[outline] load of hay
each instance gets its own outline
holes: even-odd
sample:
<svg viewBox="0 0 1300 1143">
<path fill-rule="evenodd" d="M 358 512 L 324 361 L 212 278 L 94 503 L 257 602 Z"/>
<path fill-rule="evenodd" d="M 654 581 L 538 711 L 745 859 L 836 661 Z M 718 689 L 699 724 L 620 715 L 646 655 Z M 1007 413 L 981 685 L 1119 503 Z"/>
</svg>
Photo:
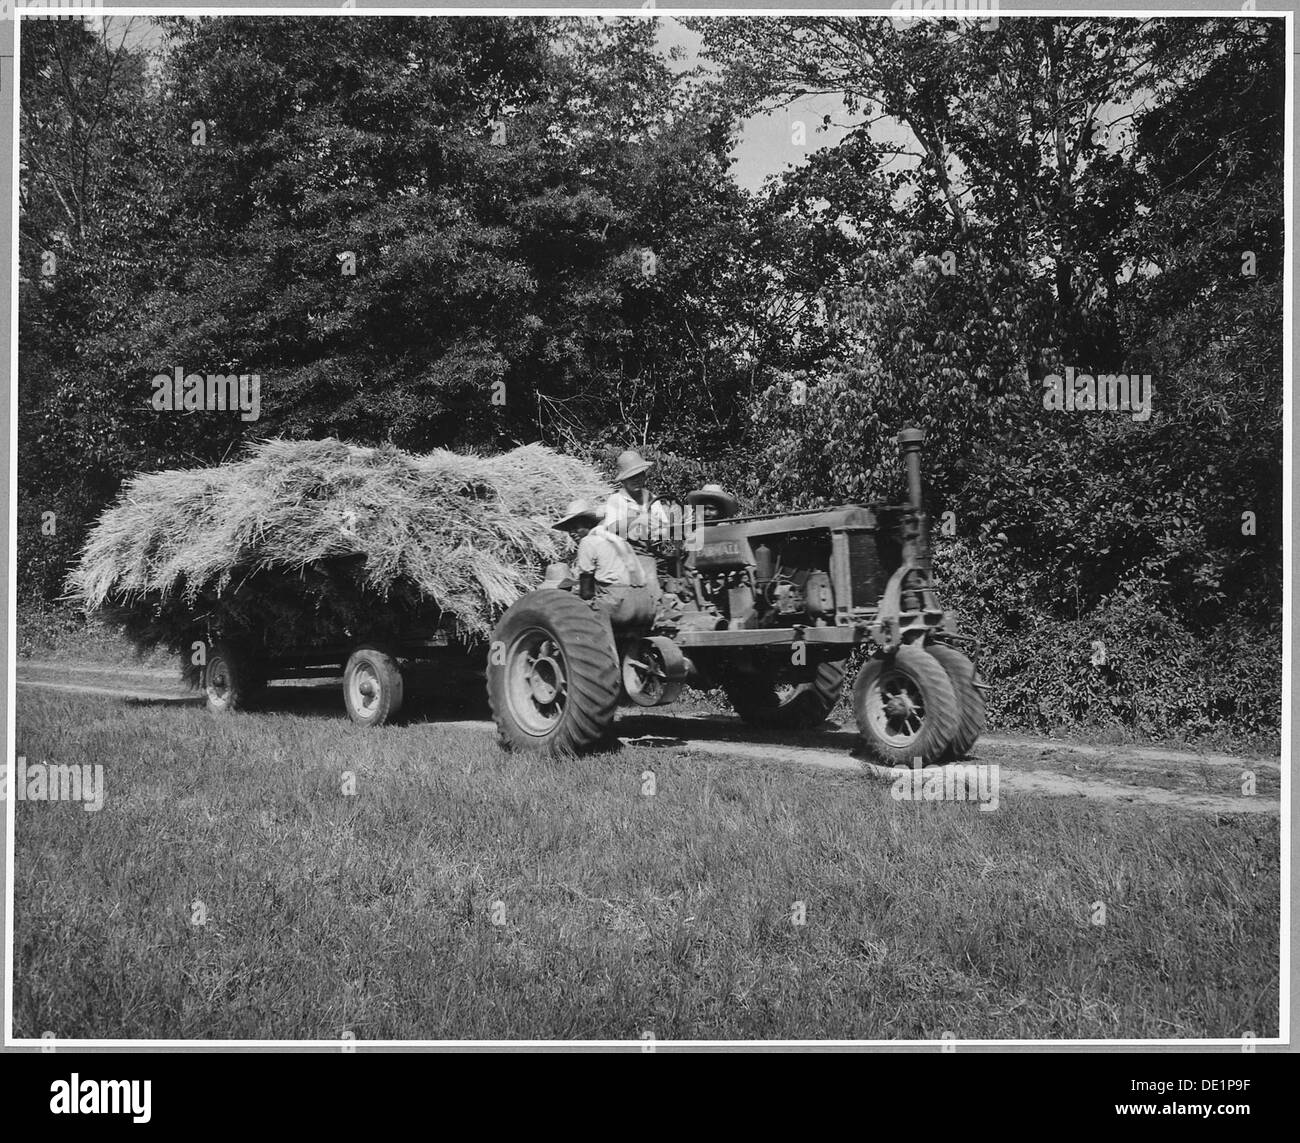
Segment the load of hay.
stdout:
<svg viewBox="0 0 1300 1143">
<path fill-rule="evenodd" d="M 239 460 L 209 468 L 137 475 L 95 525 L 68 580 L 69 596 L 117 626 L 143 651 L 162 645 L 183 653 L 194 641 L 211 638 L 236 639 L 254 651 L 270 655 L 364 638 L 413 638 L 442 626 L 467 644 L 487 635 L 500 612 L 539 582 L 545 563 L 567 556 L 569 539 L 548 526 L 573 498 L 601 496 L 604 482 L 590 466 L 534 443 L 497 456 L 461 455 L 442 450 L 416 456 L 389 446 L 368 449 L 329 439 L 321 441 L 270 440 L 254 446 Z"/>
</svg>

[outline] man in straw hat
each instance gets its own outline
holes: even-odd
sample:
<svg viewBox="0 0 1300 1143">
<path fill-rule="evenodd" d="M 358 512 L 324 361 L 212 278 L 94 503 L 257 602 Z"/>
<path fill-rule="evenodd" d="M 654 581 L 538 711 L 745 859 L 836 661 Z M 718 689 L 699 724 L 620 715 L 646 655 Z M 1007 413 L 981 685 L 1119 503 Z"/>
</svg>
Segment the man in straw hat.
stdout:
<svg viewBox="0 0 1300 1143">
<path fill-rule="evenodd" d="M 602 511 L 585 498 L 570 502 L 564 516 L 552 525 L 555 529 L 571 533 L 579 543 L 574 568 L 578 576 L 578 593 L 581 599 L 595 601 L 595 606 L 615 620 L 629 619 L 647 608 L 653 613 L 653 599 L 646 590 L 646 573 L 638 557 L 625 540 L 601 527 Z"/>
<path fill-rule="evenodd" d="M 620 486 L 607 499 L 603 525 L 604 530 L 624 538 L 636 551 L 649 553 L 653 547 L 671 538 L 672 523 L 668 513 L 646 486 L 646 473 L 653 465 L 634 450 L 625 450 L 618 458 L 614 482 Z"/>
<path fill-rule="evenodd" d="M 686 494 L 687 504 L 695 507 L 698 513 L 697 518 L 701 523 L 708 523 L 715 520 L 728 519 L 739 514 L 739 502 L 718 484 L 705 484 L 702 488 Z"/>
</svg>

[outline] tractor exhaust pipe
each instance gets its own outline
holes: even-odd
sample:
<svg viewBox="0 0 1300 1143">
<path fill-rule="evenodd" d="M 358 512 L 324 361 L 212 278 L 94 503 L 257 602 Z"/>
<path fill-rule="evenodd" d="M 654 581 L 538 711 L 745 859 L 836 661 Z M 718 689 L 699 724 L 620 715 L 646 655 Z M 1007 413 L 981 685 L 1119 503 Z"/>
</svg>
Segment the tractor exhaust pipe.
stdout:
<svg viewBox="0 0 1300 1143">
<path fill-rule="evenodd" d="M 917 513 L 922 512 L 922 493 L 920 463 L 920 452 L 925 439 L 925 430 L 914 428 L 906 428 L 900 432 L 897 438 L 907 470 L 909 505 Z"/>
<path fill-rule="evenodd" d="M 936 606 L 931 585 L 931 571 L 932 567 L 928 523 L 923 507 L 920 462 L 920 454 L 925 437 L 924 430 L 910 427 L 899 432 L 898 440 L 907 471 L 909 508 L 913 519 L 904 529 L 904 557 L 915 569 L 915 578 L 910 577 L 914 594 L 904 593 L 904 607 L 933 611 Z"/>
</svg>

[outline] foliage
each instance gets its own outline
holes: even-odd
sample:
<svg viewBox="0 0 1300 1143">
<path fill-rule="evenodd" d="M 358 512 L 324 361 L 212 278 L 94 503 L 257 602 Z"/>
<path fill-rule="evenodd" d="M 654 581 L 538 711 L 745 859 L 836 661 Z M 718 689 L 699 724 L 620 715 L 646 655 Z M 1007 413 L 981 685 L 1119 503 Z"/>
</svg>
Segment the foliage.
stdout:
<svg viewBox="0 0 1300 1143">
<path fill-rule="evenodd" d="M 941 545 L 936 555 L 944 604 L 957 612 L 961 634 L 976 639 L 978 668 L 991 689 L 985 694 L 993 725 L 1059 732 L 1082 727 L 1121 727 L 1147 738 L 1189 740 L 1254 736 L 1265 739 L 1281 725 L 1281 616 L 1254 629 L 1227 622 L 1202 635 L 1159 611 L 1155 590 L 1138 587 L 1113 593 L 1077 617 L 1063 618 L 1053 613 L 1023 575 L 1018 578 L 1005 557 L 965 540 Z"/>
<path fill-rule="evenodd" d="M 112 496 L 124 471 L 184 455 L 166 450 L 177 443 L 152 434 L 123 377 L 137 304 L 153 284 L 163 256 L 154 242 L 161 227 L 166 167 L 162 164 L 158 104 L 151 99 L 145 54 L 127 41 L 138 21 L 109 21 L 99 34 L 79 21 L 32 20 L 24 24 L 21 57 L 19 204 L 19 353 L 18 580 L 20 593 L 49 599 L 58 594 L 63 575 L 96 511 Z"/>
<path fill-rule="evenodd" d="M 745 256 L 754 222 L 727 171 L 730 121 L 705 91 L 656 51 L 653 21 L 350 18 L 161 19 L 167 37 L 156 77 L 146 77 L 139 53 L 117 52 L 139 78 L 122 101 L 104 105 L 99 179 L 114 183 L 126 155 L 152 193 L 133 234 L 131 264 L 150 271 L 116 283 L 111 311 L 62 276 L 25 299 L 24 343 L 37 355 L 24 360 L 23 451 L 36 458 L 76 456 L 85 463 L 74 476 L 33 464 L 24 477 L 24 530 L 53 504 L 63 521 L 58 545 L 32 543 L 23 560 L 31 590 L 50 595 L 90 519 L 131 471 L 220 460 L 251 434 L 340 438 L 409 448 L 502 446 L 539 439 L 580 452 L 594 434 L 661 438 L 667 448 L 699 455 L 732 438 L 745 417 L 737 370 L 761 308 L 761 268 Z M 248 424 L 227 413 L 160 415 L 149 407 L 151 377 L 174 369 L 259 375 L 262 419 Z M 59 122 L 65 93 L 35 58 L 25 58 L 24 102 L 41 121 Z M 32 220 L 51 215 L 50 188 L 29 172 L 26 187 Z M 105 264 L 120 256 L 121 235 L 104 231 L 95 253 Z M 57 319 L 66 345 L 33 323 Z M 89 331 L 76 324 L 86 310 L 97 310 Z M 127 146 L 143 129 L 152 149 Z M 91 34 L 72 25 L 62 36 L 81 40 Z M 39 241 L 23 257 L 35 268 Z"/>
</svg>

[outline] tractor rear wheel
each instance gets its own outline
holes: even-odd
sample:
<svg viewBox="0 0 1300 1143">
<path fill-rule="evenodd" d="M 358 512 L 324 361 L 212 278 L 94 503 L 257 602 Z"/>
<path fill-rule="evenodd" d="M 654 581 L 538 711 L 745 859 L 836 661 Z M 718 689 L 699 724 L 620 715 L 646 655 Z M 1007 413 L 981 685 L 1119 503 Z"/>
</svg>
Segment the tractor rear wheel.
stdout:
<svg viewBox="0 0 1300 1143">
<path fill-rule="evenodd" d="M 724 690 L 734 710 L 743 721 L 754 725 L 782 729 L 810 729 L 822 724 L 837 703 L 842 692 L 846 674 L 844 661 L 832 661 L 819 664 L 812 680 L 804 683 L 780 683 L 768 675 L 735 675 L 723 683 Z"/>
<path fill-rule="evenodd" d="M 502 747 L 553 756 L 579 753 L 604 743 L 610 731 L 620 691 L 620 669 L 611 630 L 595 611 L 577 596 L 560 590 L 540 589 L 517 601 L 498 621 L 489 653 L 488 694 Z"/>
<path fill-rule="evenodd" d="M 395 658 L 382 648 L 366 645 L 354 650 L 346 663 L 343 686 L 345 704 L 350 718 L 356 724 L 363 727 L 376 727 L 394 720 L 403 706 L 404 688 L 402 672 Z"/>
<path fill-rule="evenodd" d="M 941 760 L 945 762 L 963 760 L 986 728 L 987 722 L 984 699 L 976 684 L 978 680 L 975 666 L 966 655 L 948 645 L 935 642 L 925 648 L 944 667 L 957 699 L 959 708 L 958 726 Z"/>
<path fill-rule="evenodd" d="M 853 692 L 853 709 L 866 750 L 886 766 L 911 765 L 918 760 L 938 763 L 958 729 L 959 715 L 958 700 L 945 669 L 938 660 L 917 644 L 906 644 L 892 654 L 881 654 L 869 660 L 859 673 Z"/>
</svg>

